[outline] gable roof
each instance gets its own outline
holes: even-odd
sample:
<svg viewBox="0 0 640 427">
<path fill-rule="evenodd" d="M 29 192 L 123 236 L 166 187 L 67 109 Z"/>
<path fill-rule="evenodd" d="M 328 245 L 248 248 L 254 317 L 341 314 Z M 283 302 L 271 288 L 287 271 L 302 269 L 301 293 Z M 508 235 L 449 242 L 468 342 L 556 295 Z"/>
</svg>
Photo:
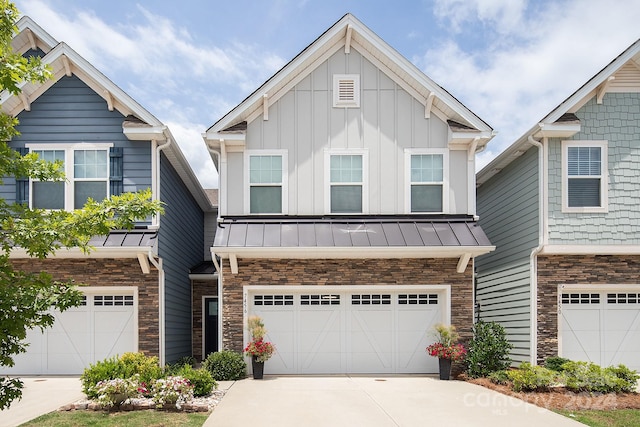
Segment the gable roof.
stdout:
<svg viewBox="0 0 640 427">
<path fill-rule="evenodd" d="M 154 140 L 166 144 L 163 152 L 183 181 L 201 208 L 206 211 L 212 211 L 212 205 L 167 126 L 161 122 L 64 42 L 58 42 L 26 15 L 17 22 L 18 32 L 11 43 L 15 52 L 23 54 L 30 50 L 41 49 L 45 54 L 41 63 L 49 65 L 53 75 L 52 78 L 42 83 L 23 82 L 20 86 L 22 93 L 18 95 L 13 95 L 7 91 L 0 92 L 0 107 L 2 111 L 15 117 L 24 110 L 29 111 L 31 103 L 50 88 L 64 76 L 75 75 L 86 84 L 97 94 L 104 99 L 109 109 L 118 111 L 127 118 L 123 123 L 123 132 L 130 140 Z"/>
<path fill-rule="evenodd" d="M 208 129 L 204 136 L 205 140 L 234 139 L 234 135 L 246 129 L 246 122 L 262 114 L 265 108 L 279 99 L 323 62 L 340 49 L 344 49 L 347 53 L 352 47 L 384 72 L 395 82 L 425 106 L 425 114 L 435 114 L 445 122 L 452 121 L 465 127 L 465 131 L 482 137 L 480 147 L 493 137 L 493 131 L 490 126 L 467 108 L 448 92 L 432 80 L 351 14 L 346 14 L 248 97 Z M 457 128 L 454 133 L 462 130 Z"/>
<path fill-rule="evenodd" d="M 640 38 L 565 100 L 482 169 L 476 176 L 477 186 L 480 186 L 504 168 L 532 146 L 528 138 L 559 137 L 569 137 L 580 131 L 580 122 L 575 113 L 591 99 L 595 97 L 599 104 L 607 92 L 622 91 L 628 91 L 631 86 L 636 91 L 640 91 Z"/>
</svg>

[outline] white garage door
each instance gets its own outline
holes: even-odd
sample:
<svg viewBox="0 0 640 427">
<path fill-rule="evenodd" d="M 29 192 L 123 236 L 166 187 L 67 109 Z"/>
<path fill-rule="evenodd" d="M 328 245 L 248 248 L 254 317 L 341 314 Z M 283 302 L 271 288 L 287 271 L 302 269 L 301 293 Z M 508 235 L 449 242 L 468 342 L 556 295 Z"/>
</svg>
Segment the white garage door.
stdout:
<svg viewBox="0 0 640 427">
<path fill-rule="evenodd" d="M 276 354 L 267 363 L 267 372 L 271 374 L 388 373 L 434 373 L 438 371 L 437 360 L 427 355 L 425 349 L 433 340 L 432 329 L 435 324 L 445 322 L 448 303 L 444 289 L 413 289 L 409 291 L 375 288 L 342 290 L 342 289 L 321 290 L 317 288 L 294 291 L 280 288 L 249 292 L 250 313 L 262 317 L 268 332 L 268 338 L 277 348 Z"/>
<path fill-rule="evenodd" d="M 38 329 L 30 330 L 27 335 L 27 340 L 30 344 L 26 352 L 15 357 L 16 365 L 12 368 L 3 368 L 1 373 L 14 375 L 35 374 L 81 374 L 86 367 L 95 362 L 117 354 L 137 350 L 137 328 L 135 292 L 131 290 L 121 291 L 97 291 L 84 288 L 85 297 L 82 305 L 62 312 L 54 312 L 55 324 L 43 332 Z"/>
<path fill-rule="evenodd" d="M 577 360 L 590 361 L 602 366 L 623 364 L 633 369 L 640 369 L 640 292 L 612 292 L 574 291 L 562 293 L 561 304 L 561 328 L 560 332 L 561 346 L 561 355 L 566 358 Z"/>
</svg>

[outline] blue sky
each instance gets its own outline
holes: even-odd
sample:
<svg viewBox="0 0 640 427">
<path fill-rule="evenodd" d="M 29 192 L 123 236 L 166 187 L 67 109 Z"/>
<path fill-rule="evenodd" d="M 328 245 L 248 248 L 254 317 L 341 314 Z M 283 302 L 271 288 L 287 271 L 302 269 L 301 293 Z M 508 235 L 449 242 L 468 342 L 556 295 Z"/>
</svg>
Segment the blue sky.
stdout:
<svg viewBox="0 0 640 427">
<path fill-rule="evenodd" d="M 499 132 L 478 157 L 478 169 L 487 163 L 640 37 L 640 2 L 632 0 L 401 0 L 390 1 L 372 0 L 181 0 L 18 0 L 16 5 L 59 41 L 64 41 L 169 127 L 205 188 L 217 187 L 217 176 L 200 135 L 345 14 L 351 13 Z"/>
</svg>

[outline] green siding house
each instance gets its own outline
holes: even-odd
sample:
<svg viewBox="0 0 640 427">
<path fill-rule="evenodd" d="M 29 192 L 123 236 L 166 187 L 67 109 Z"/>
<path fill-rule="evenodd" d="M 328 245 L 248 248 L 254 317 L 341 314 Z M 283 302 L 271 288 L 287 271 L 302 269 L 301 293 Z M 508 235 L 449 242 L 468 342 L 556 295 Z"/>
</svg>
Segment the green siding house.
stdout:
<svg viewBox="0 0 640 427">
<path fill-rule="evenodd" d="M 622 363 L 636 370 L 640 367 L 640 40 L 630 47 L 535 125 L 477 174 L 477 202 L 481 225 L 497 250 L 476 259 L 476 305 L 478 319 L 501 322 L 514 346 L 513 361 L 543 362 L 546 357 L 558 355 L 575 360 L 591 361 L 605 366 Z"/>
</svg>

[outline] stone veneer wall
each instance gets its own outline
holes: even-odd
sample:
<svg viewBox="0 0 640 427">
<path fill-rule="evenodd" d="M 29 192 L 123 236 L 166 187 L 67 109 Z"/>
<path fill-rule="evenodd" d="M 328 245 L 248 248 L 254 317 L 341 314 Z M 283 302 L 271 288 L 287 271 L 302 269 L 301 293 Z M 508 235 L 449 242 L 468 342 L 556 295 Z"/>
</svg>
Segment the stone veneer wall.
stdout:
<svg viewBox="0 0 640 427">
<path fill-rule="evenodd" d="M 223 348 L 241 352 L 243 348 L 243 286 L 256 285 L 299 285 L 318 286 L 341 285 L 437 285 L 446 284 L 451 285 L 451 320 L 460 333 L 462 342 L 470 339 L 473 320 L 473 297 L 472 262 L 464 273 L 456 273 L 458 259 L 292 259 L 285 260 L 275 259 L 238 259 L 239 273 L 234 275 L 225 261 L 223 268 Z"/>
<path fill-rule="evenodd" d="M 640 256 L 589 255 L 585 256 L 576 255 L 574 256 L 539 256 L 537 261 L 538 281 L 537 307 L 538 313 L 538 329 L 537 362 L 541 365 L 548 356 L 557 356 L 558 352 L 558 286 L 564 284 L 591 284 L 595 285 L 610 284 L 640 284 Z"/>
<path fill-rule="evenodd" d="M 196 361 L 202 361 L 204 357 L 203 352 L 203 310 L 202 298 L 205 296 L 217 296 L 217 287 L 218 280 L 192 280 L 192 354 Z"/>
<path fill-rule="evenodd" d="M 138 350 L 149 356 L 159 356 L 159 315 L 158 272 L 153 266 L 150 274 L 143 274 L 137 259 L 109 259 L 97 258 L 75 259 L 64 259 L 56 258 L 43 260 L 31 259 L 19 259 L 11 260 L 16 269 L 31 272 L 39 272 L 44 271 L 52 275 L 55 280 L 64 281 L 73 279 L 77 283 L 92 286 L 138 286 Z"/>
</svg>

